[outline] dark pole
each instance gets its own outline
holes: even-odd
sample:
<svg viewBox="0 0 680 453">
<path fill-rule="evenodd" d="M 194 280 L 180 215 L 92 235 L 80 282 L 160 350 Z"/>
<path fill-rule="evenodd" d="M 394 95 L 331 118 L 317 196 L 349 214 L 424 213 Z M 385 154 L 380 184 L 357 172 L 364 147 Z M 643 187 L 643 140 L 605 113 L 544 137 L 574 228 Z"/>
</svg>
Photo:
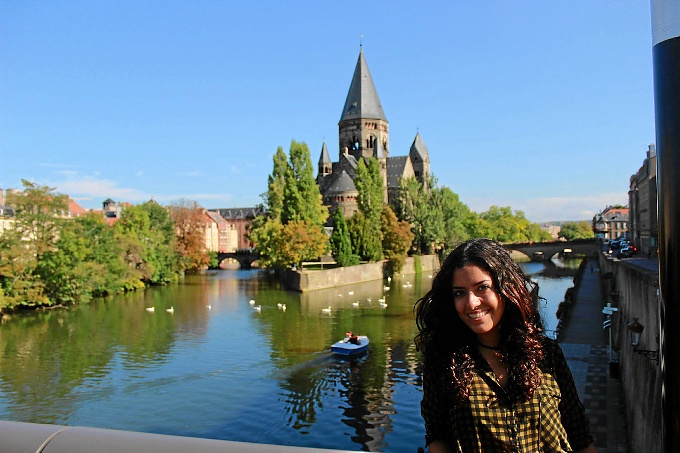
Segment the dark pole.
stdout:
<svg viewBox="0 0 680 453">
<path fill-rule="evenodd" d="M 660 320 L 660 356 L 662 389 L 663 444 L 665 452 L 680 452 L 680 343 L 680 153 L 680 3 L 676 0 L 651 0 L 655 117 L 656 130 L 659 233 L 659 271 L 661 295 L 659 308 Z"/>
</svg>

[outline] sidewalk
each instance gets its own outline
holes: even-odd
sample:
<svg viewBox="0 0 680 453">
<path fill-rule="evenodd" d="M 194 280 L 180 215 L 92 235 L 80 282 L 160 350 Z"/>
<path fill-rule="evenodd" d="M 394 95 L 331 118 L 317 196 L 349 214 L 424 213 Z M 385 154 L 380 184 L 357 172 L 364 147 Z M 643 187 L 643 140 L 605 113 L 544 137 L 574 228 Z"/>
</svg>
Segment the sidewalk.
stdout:
<svg viewBox="0 0 680 453">
<path fill-rule="evenodd" d="M 590 422 L 591 431 L 595 437 L 595 441 L 598 453 L 627 453 L 627 437 L 622 389 L 620 380 L 609 376 L 609 358 L 607 330 L 603 329 L 602 323 L 606 318 L 602 311 L 605 301 L 602 292 L 599 268 L 596 260 L 589 259 L 572 305 L 565 315 L 562 331 L 558 340 L 563 350 L 575 379 L 576 385 Z"/>
</svg>

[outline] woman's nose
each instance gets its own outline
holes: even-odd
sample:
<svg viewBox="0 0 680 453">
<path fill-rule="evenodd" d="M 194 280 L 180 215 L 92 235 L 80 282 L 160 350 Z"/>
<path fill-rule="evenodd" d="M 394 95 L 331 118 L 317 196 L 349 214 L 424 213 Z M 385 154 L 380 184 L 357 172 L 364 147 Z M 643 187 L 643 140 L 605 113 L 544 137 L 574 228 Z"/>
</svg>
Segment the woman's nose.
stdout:
<svg viewBox="0 0 680 453">
<path fill-rule="evenodd" d="M 478 307 L 481 303 L 480 299 L 475 295 L 474 291 L 468 291 L 466 295 L 466 303 L 469 307 L 474 309 L 474 308 Z"/>
</svg>

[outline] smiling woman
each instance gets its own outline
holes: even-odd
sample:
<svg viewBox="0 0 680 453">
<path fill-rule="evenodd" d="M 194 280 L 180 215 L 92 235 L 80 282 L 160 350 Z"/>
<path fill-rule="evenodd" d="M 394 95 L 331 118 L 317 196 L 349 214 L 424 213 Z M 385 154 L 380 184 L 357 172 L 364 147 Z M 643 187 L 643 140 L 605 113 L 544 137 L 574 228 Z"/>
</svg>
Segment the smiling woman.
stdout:
<svg viewBox="0 0 680 453">
<path fill-rule="evenodd" d="M 558 344 L 545 336 L 538 310 L 538 287 L 526 275 L 500 243 L 487 239 L 472 239 L 458 246 L 448 257 L 433 282 L 432 289 L 416 303 L 416 320 L 419 330 L 415 343 L 424 356 L 422 414 L 425 420 L 426 440 L 431 452 L 466 451 L 501 452 L 513 447 L 523 451 L 595 451 L 586 416 L 565 358 Z"/>
</svg>

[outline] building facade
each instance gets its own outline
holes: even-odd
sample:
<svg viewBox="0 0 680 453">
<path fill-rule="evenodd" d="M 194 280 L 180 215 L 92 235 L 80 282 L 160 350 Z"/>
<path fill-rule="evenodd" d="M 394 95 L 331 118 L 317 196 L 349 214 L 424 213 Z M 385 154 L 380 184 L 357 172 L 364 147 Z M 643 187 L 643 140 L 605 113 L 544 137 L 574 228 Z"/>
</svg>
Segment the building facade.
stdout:
<svg viewBox="0 0 680 453">
<path fill-rule="evenodd" d="M 630 211 L 628 229 L 629 227 L 629 239 L 633 245 L 637 247 L 640 254 L 649 257 L 657 255 L 658 243 L 657 183 L 657 163 L 655 145 L 650 143 L 644 162 L 638 171 L 630 177 L 629 203 Z"/>
<path fill-rule="evenodd" d="M 593 228 L 596 237 L 605 240 L 614 240 L 623 237 L 627 237 L 629 216 L 629 208 L 625 207 L 608 207 L 593 218 Z"/>
<path fill-rule="evenodd" d="M 427 187 L 430 177 L 430 163 L 428 149 L 418 132 L 407 155 L 390 157 L 389 124 L 383 109 L 362 49 L 361 49 L 338 126 L 339 130 L 339 152 L 337 162 L 332 162 L 326 143 L 323 143 L 319 160 L 317 180 L 324 202 L 331 214 L 339 208 L 345 217 L 350 217 L 358 210 L 357 201 L 358 192 L 354 183 L 357 167 L 360 160 L 374 158 L 378 160 L 380 171 L 383 181 L 383 203 L 395 204 L 398 193 L 399 181 L 403 178 L 415 178 Z"/>
</svg>

